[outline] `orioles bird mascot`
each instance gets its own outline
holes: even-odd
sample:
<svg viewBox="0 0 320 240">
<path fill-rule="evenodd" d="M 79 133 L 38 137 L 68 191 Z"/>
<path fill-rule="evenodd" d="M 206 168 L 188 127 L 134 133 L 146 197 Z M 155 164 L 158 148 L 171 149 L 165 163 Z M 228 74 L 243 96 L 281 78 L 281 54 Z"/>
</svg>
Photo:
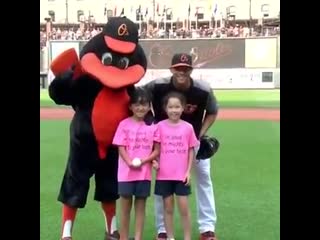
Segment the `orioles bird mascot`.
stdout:
<svg viewBox="0 0 320 240">
<path fill-rule="evenodd" d="M 52 63 L 50 68 L 56 77 L 49 86 L 49 94 L 56 104 L 72 106 L 75 112 L 70 127 L 70 147 L 67 165 L 59 193 L 58 200 L 63 203 L 61 240 L 72 240 L 72 228 L 74 224 L 78 208 L 85 208 L 90 178 L 95 174 L 95 200 L 101 202 L 102 209 L 105 217 L 106 227 L 105 239 L 119 239 L 119 234 L 116 227 L 116 200 L 118 199 L 117 184 L 118 152 L 112 144 L 113 137 L 120 121 L 129 116 L 128 106 L 130 90 L 134 88 L 134 84 L 140 81 L 145 74 L 147 62 L 144 52 L 138 42 L 138 29 L 132 21 L 124 17 L 115 17 L 109 19 L 102 32 L 92 38 L 81 50 L 79 59 L 74 49 L 69 49 L 59 55 Z"/>
</svg>

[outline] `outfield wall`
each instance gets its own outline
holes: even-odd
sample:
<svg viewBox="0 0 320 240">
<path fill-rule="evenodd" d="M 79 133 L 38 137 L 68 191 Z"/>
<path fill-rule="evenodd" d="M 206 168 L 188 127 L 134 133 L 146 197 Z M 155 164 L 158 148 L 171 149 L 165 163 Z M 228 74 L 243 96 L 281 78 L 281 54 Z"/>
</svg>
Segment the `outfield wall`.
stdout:
<svg viewBox="0 0 320 240">
<path fill-rule="evenodd" d="M 247 88 L 260 89 L 280 88 L 280 37 L 261 37 L 259 38 L 237 38 L 215 39 L 166 39 L 140 40 L 140 43 L 144 50 L 148 60 L 148 69 L 146 74 L 140 83 L 145 83 L 155 78 L 170 75 L 168 68 L 170 65 L 172 55 L 177 52 L 189 52 L 193 57 L 193 64 L 195 69 L 192 75 L 195 78 L 199 78 L 209 82 L 212 88 L 219 89 L 249 89 Z M 69 48 L 74 48 L 78 54 L 87 41 L 62 41 L 56 40 L 48 42 L 48 50 L 42 53 L 43 61 L 47 60 L 42 66 L 43 71 L 47 71 L 48 67 L 53 59 L 62 52 Z"/>
</svg>

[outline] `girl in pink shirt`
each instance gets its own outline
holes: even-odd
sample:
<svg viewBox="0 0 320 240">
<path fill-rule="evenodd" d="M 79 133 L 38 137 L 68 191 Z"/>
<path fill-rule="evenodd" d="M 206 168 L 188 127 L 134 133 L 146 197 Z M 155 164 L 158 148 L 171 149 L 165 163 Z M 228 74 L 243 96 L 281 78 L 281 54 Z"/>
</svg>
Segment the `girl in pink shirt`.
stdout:
<svg viewBox="0 0 320 240">
<path fill-rule="evenodd" d="M 177 201 L 183 225 L 184 233 L 184 240 L 191 240 L 191 218 L 188 203 L 188 195 L 191 194 L 190 181 L 192 163 L 195 156 L 194 148 L 199 145 L 199 142 L 195 135 L 194 129 L 190 123 L 180 119 L 186 103 L 185 97 L 181 93 L 171 92 L 164 99 L 164 107 L 168 117 L 168 119 L 161 121 L 157 124 L 156 141 L 160 143 L 160 152 L 159 167 L 156 178 L 155 189 L 155 194 L 163 197 L 165 214 L 164 215 L 164 222 L 168 240 L 173 240 L 174 238 L 173 230 L 174 194 L 177 196 Z"/>
<path fill-rule="evenodd" d="M 143 240 L 142 236 L 145 216 L 145 206 L 147 197 L 150 195 L 152 172 L 152 160 L 156 159 L 159 155 L 159 144 L 154 143 L 156 127 L 155 125 L 147 125 L 144 120 L 146 115 L 150 109 L 151 96 L 144 90 L 139 88 L 130 93 L 130 104 L 129 108 L 133 114 L 132 116 L 121 121 L 118 127 L 113 140 L 113 144 L 118 146 L 119 150 L 118 175 L 118 192 L 120 196 L 121 209 L 120 240 L 128 240 L 130 219 L 130 215 L 132 204 L 132 198 L 135 197 L 134 201 L 135 211 L 135 240 Z"/>
</svg>

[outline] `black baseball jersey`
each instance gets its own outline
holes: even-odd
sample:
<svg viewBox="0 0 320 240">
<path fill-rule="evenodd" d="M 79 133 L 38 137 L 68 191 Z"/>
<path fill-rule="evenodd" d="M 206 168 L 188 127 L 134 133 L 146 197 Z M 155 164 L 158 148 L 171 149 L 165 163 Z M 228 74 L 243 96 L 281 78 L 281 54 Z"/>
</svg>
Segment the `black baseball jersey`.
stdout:
<svg viewBox="0 0 320 240">
<path fill-rule="evenodd" d="M 152 105 L 154 112 L 155 121 L 158 122 L 167 118 L 167 115 L 163 107 L 163 99 L 169 92 L 174 91 L 182 93 L 186 98 L 187 103 L 184 111 L 181 117 L 184 120 L 190 123 L 194 128 L 196 136 L 199 136 L 202 125 L 204 114 L 217 114 L 218 110 L 217 102 L 212 90 L 207 82 L 203 81 L 195 80 L 191 79 L 191 87 L 185 91 L 177 90 L 174 86 L 172 82 L 172 78 L 168 77 L 166 78 L 162 78 L 156 79 L 143 86 L 145 88 L 152 93 L 153 96 Z"/>
</svg>

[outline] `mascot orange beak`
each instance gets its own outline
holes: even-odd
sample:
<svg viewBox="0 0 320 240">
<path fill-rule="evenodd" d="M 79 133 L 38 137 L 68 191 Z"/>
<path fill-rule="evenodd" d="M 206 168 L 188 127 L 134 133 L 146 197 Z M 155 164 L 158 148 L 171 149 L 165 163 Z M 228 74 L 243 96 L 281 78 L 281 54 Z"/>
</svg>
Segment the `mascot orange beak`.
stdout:
<svg viewBox="0 0 320 240">
<path fill-rule="evenodd" d="M 105 66 L 99 58 L 93 53 L 89 52 L 81 58 L 81 64 L 83 71 L 95 78 L 99 80 L 102 84 L 110 88 L 116 89 L 120 88 L 137 83 L 143 77 L 145 73 L 145 69 L 141 65 L 137 64 L 130 66 L 125 69 L 120 69 L 116 67 L 111 65 Z M 123 41 L 107 36 L 104 36 L 104 40 L 106 45 L 112 50 L 119 53 L 125 54 L 129 54 L 134 52 L 136 48 L 136 44 L 131 42 Z"/>
</svg>

